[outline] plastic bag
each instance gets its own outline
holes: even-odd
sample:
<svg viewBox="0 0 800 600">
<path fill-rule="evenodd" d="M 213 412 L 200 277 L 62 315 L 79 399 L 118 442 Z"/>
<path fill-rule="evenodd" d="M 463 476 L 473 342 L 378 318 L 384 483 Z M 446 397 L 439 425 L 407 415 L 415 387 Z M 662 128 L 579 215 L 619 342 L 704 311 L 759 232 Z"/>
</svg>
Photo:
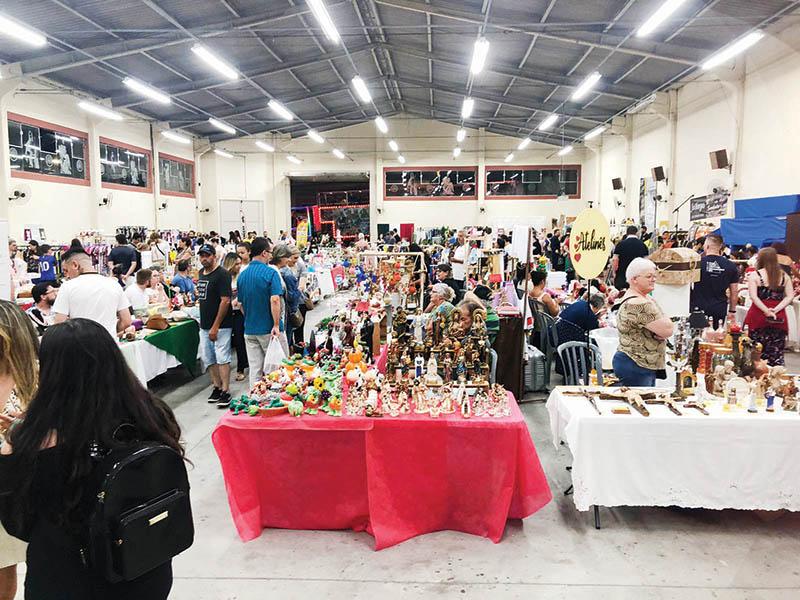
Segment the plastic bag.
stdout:
<svg viewBox="0 0 800 600">
<path fill-rule="evenodd" d="M 285 351 L 278 336 L 273 336 L 266 351 L 263 366 L 263 370 L 265 374 L 270 373 L 280 367 L 282 362 L 287 356 Z"/>
</svg>

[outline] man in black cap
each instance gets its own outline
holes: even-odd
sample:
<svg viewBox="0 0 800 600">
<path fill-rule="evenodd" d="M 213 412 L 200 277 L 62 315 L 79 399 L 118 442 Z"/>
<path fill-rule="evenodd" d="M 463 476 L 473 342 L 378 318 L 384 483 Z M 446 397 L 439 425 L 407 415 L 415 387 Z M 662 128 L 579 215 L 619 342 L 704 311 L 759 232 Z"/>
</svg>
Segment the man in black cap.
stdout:
<svg viewBox="0 0 800 600">
<path fill-rule="evenodd" d="M 215 248 L 209 244 L 203 244 L 197 252 L 203 268 L 200 274 L 196 290 L 200 308 L 200 347 L 202 360 L 207 367 L 214 387 L 209 399 L 210 403 L 216 403 L 219 408 L 227 408 L 231 399 L 229 388 L 231 353 L 231 341 L 233 318 L 230 308 L 232 295 L 231 288 L 231 275 L 227 270 L 219 266 Z"/>
</svg>

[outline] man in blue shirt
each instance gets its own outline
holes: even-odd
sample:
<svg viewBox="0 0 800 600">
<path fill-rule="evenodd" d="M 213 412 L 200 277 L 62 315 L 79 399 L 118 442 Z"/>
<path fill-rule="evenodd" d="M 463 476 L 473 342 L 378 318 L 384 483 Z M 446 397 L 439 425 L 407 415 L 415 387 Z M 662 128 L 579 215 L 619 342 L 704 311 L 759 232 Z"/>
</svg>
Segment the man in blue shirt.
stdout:
<svg viewBox="0 0 800 600">
<path fill-rule="evenodd" d="M 177 262 L 177 274 L 171 279 L 171 288 L 178 288 L 179 292 L 184 294 L 188 294 L 193 302 L 196 298 L 196 290 L 194 282 L 188 273 L 189 267 L 189 261 L 185 260 Z"/>
<path fill-rule="evenodd" d="M 39 268 L 40 274 L 38 282 L 43 283 L 52 282 L 56 281 L 56 260 L 53 254 L 51 246 L 44 244 L 40 246 Z"/>
<path fill-rule="evenodd" d="M 244 317 L 244 335 L 249 367 L 249 381 L 251 388 L 262 378 L 265 354 L 271 340 L 277 336 L 288 356 L 288 348 L 281 319 L 282 309 L 281 299 L 284 293 L 284 286 L 279 271 L 269 264 L 271 257 L 271 248 L 269 243 L 264 237 L 256 237 L 251 244 L 251 261 L 246 270 L 241 271 L 237 279 L 238 297 Z"/>
</svg>

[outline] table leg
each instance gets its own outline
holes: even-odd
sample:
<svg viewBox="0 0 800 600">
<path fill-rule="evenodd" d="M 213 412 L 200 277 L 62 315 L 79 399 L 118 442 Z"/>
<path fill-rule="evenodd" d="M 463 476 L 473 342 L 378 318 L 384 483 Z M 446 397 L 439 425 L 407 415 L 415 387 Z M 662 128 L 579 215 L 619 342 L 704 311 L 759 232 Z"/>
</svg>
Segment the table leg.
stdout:
<svg viewBox="0 0 800 600">
<path fill-rule="evenodd" d="M 597 530 L 601 529 L 599 511 L 599 507 L 596 505 L 594 505 L 594 509 L 595 527 Z"/>
</svg>

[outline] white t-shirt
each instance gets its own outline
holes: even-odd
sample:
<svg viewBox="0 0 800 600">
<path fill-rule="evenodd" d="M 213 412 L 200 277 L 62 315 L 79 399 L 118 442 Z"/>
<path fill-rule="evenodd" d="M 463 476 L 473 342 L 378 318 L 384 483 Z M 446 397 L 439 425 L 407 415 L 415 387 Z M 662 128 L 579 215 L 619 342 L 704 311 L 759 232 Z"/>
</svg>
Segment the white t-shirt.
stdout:
<svg viewBox="0 0 800 600">
<path fill-rule="evenodd" d="M 148 289 L 143 290 L 136 284 L 132 284 L 125 289 L 124 293 L 130 304 L 134 310 L 147 307 L 149 303 L 150 297 Z"/>
<path fill-rule="evenodd" d="M 105 277 L 96 273 L 87 273 L 67 281 L 60 287 L 59 292 L 53 307 L 53 312 L 73 318 L 87 318 L 100 324 L 108 330 L 112 337 L 116 338 L 117 320 L 117 312 L 129 308 L 131 304 L 116 279 Z"/>
<path fill-rule="evenodd" d="M 453 279 L 460 281 L 465 281 L 465 264 L 468 257 L 469 247 L 466 243 L 457 247 L 453 253 L 453 259 L 462 261 L 461 263 L 451 262 Z"/>
<path fill-rule="evenodd" d="M 151 246 L 151 261 L 167 265 L 171 248 L 169 243 L 163 240 L 161 240 Z"/>
</svg>

